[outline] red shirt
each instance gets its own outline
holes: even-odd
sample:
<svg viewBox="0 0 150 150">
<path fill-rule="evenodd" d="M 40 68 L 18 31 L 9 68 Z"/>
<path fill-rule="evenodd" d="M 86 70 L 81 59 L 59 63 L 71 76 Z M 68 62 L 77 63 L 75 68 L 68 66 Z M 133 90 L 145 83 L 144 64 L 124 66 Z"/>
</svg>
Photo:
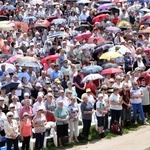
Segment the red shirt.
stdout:
<svg viewBox="0 0 150 150">
<path fill-rule="evenodd" d="M 120 22 L 120 20 L 117 16 L 117 19 L 116 17 L 112 19 L 112 23 L 114 23 L 114 25 L 117 25 L 118 22 Z"/>
<path fill-rule="evenodd" d="M 86 90 L 87 88 L 91 89 L 91 91 L 96 97 L 96 92 L 97 88 L 95 84 L 93 83 L 87 83 L 86 86 Z"/>
</svg>

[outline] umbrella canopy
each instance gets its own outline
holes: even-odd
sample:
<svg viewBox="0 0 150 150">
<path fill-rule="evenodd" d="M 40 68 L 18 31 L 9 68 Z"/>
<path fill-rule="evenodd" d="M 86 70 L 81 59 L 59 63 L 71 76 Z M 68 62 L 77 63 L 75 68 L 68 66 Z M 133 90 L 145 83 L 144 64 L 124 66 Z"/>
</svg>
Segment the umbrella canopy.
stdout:
<svg viewBox="0 0 150 150">
<path fill-rule="evenodd" d="M 121 73 L 124 71 L 119 68 L 109 68 L 107 69 L 102 70 L 101 74 L 108 74 Z"/>
<path fill-rule="evenodd" d="M 97 16 L 92 19 L 93 24 L 94 23 L 97 22 L 101 22 L 102 21 L 109 16 L 107 15 L 109 14 L 101 14 Z"/>
<path fill-rule="evenodd" d="M 111 32 L 116 33 L 121 32 L 121 29 L 119 27 L 109 26 L 110 27 L 106 27 L 105 31 L 108 32 L 113 33 Z"/>
<path fill-rule="evenodd" d="M 127 0 L 112 0 L 112 2 L 117 3 L 123 2 L 127 2 Z"/>
<path fill-rule="evenodd" d="M 7 60 L 6 59 L 6 63 L 12 63 L 18 60 L 18 58 L 24 57 L 21 55 L 16 55 L 11 57 Z"/>
<path fill-rule="evenodd" d="M 58 59 L 59 57 L 59 55 L 51 55 L 49 56 L 48 56 L 42 59 L 41 62 L 43 64 L 47 62 L 49 60 L 54 61 Z"/>
<path fill-rule="evenodd" d="M 97 16 L 101 14 L 111 14 L 111 12 L 107 10 L 104 10 L 100 11 L 96 14 L 94 15 Z"/>
<path fill-rule="evenodd" d="M 16 21 L 14 22 L 15 26 L 15 30 L 16 29 L 22 28 L 20 29 L 24 32 L 28 32 L 28 24 L 26 22 L 22 22 Z"/>
<path fill-rule="evenodd" d="M 40 0 L 31 0 L 30 3 L 32 5 L 41 4 L 39 5 L 43 4 L 44 1 Z"/>
<path fill-rule="evenodd" d="M 118 16 L 120 14 L 120 10 L 119 9 L 115 7 L 111 7 L 109 10 L 113 12 L 113 14 L 118 13 Z"/>
<path fill-rule="evenodd" d="M 34 27 L 37 29 L 46 28 L 50 26 L 50 22 L 47 20 L 39 20 L 35 23 Z"/>
<path fill-rule="evenodd" d="M 21 61 L 36 62 L 40 61 L 37 59 L 38 58 L 27 56 L 23 57 L 22 57 L 18 59 L 18 62 Z"/>
<path fill-rule="evenodd" d="M 96 45 L 94 44 L 87 44 L 87 43 L 83 45 L 79 48 L 80 51 L 84 49 L 89 50 L 89 49 L 93 49 Z"/>
<path fill-rule="evenodd" d="M 137 81 L 139 82 L 137 83 L 140 83 L 140 79 L 143 78 L 146 80 L 147 85 L 149 85 L 150 87 L 150 73 L 149 72 L 145 72 L 141 74 Z"/>
<path fill-rule="evenodd" d="M 79 0 L 75 3 L 80 4 L 87 4 L 92 2 L 88 0 L 87 0 Z"/>
<path fill-rule="evenodd" d="M 86 29 L 84 28 L 90 29 L 90 26 L 85 24 L 83 24 L 75 28 L 76 31 L 84 31 Z"/>
<path fill-rule="evenodd" d="M 128 12 L 138 10 L 141 8 L 141 4 L 135 4 L 131 6 L 127 9 Z"/>
<path fill-rule="evenodd" d="M 91 32 L 86 32 L 81 34 L 80 34 L 77 36 L 76 37 L 77 40 L 80 41 L 87 39 L 89 39 L 91 36 L 92 35 Z"/>
<path fill-rule="evenodd" d="M 7 63 L 4 63 L 0 64 L 0 69 L 2 65 L 5 65 L 5 69 L 8 73 L 12 73 L 16 71 L 16 67 L 12 64 Z"/>
<path fill-rule="evenodd" d="M 132 28 L 132 24 L 131 26 L 130 22 L 124 20 L 120 21 L 117 25 L 117 27 L 124 27 L 122 26 Z"/>
<path fill-rule="evenodd" d="M 11 92 L 12 89 L 17 89 L 17 88 L 19 84 L 19 83 L 14 82 L 10 82 L 8 83 L 7 83 L 1 86 L 1 89 L 6 89 L 6 93 L 7 95 L 10 91 Z"/>
<path fill-rule="evenodd" d="M 150 18 L 148 19 L 146 19 L 140 22 L 140 25 L 150 25 Z"/>
<path fill-rule="evenodd" d="M 9 22 L 10 21 L 0 21 L 0 31 L 7 31 L 14 30 L 14 26 L 16 26 L 14 24 Z"/>
<path fill-rule="evenodd" d="M 1 15 L 0 16 L 0 21 L 4 21 L 9 20 L 7 16 Z"/>
<path fill-rule="evenodd" d="M 147 28 L 143 30 L 140 30 L 139 33 L 142 34 L 147 34 L 145 33 L 150 34 L 150 27 Z"/>
<path fill-rule="evenodd" d="M 49 35 L 49 39 L 50 38 L 63 37 L 68 37 L 69 35 L 67 33 L 63 32 L 56 32 L 53 34 Z"/>
<path fill-rule="evenodd" d="M 144 8 L 140 9 L 141 12 L 150 13 L 150 10 L 147 8 Z"/>
<path fill-rule="evenodd" d="M 115 3 L 105 3 L 107 4 L 103 4 L 98 7 L 98 10 L 103 10 L 111 8 L 114 4 Z"/>
<path fill-rule="evenodd" d="M 144 48 L 144 52 L 148 52 L 149 53 L 150 52 L 150 48 L 146 48 L 145 50 Z"/>
<path fill-rule="evenodd" d="M 53 16 L 50 16 L 46 19 L 50 22 L 53 20 L 59 18 L 55 15 L 51 15 Z"/>
<path fill-rule="evenodd" d="M 100 79 L 102 79 L 104 77 L 99 74 L 90 74 L 88 75 L 87 76 L 83 78 L 82 83 L 86 83 L 86 82 L 95 80 Z"/>
<path fill-rule="evenodd" d="M 37 62 L 27 61 L 26 61 L 22 60 L 24 61 L 20 61 L 15 65 L 23 67 L 27 67 L 40 68 L 40 66 Z"/>
<path fill-rule="evenodd" d="M 102 65 L 103 69 L 114 68 L 118 68 L 119 66 L 117 64 L 113 63 L 109 63 Z"/>
<path fill-rule="evenodd" d="M 10 6 L 3 6 L 2 10 L 12 10 L 12 11 L 16 8 L 12 5 L 8 5 Z"/>
<path fill-rule="evenodd" d="M 56 19 L 52 20 L 51 24 L 60 25 L 58 24 L 65 25 L 67 21 L 65 20 L 67 19 Z"/>
<path fill-rule="evenodd" d="M 37 19 L 37 18 L 33 16 L 28 16 L 30 17 L 25 17 L 23 20 L 23 22 L 29 23 L 29 20 L 32 19 L 34 23 Z"/>
<path fill-rule="evenodd" d="M 122 56 L 120 53 L 116 52 L 107 52 L 103 54 L 100 56 L 100 59 L 108 59 L 106 60 L 114 59 L 119 57 L 123 57 Z"/>
<path fill-rule="evenodd" d="M 98 73 L 102 70 L 102 67 L 101 66 L 93 65 L 92 66 L 88 66 L 83 68 L 82 70 L 84 74 Z"/>
<path fill-rule="evenodd" d="M 91 37 L 93 38 L 89 38 L 88 43 L 93 43 L 99 44 L 106 41 L 103 37 Z M 96 42 L 94 42 L 94 41 L 95 41 Z"/>
<path fill-rule="evenodd" d="M 18 73 L 18 79 L 21 81 L 23 77 L 26 77 L 27 81 L 31 80 L 30 79 L 30 75 L 26 72 L 20 72 L 22 73 Z"/>
</svg>

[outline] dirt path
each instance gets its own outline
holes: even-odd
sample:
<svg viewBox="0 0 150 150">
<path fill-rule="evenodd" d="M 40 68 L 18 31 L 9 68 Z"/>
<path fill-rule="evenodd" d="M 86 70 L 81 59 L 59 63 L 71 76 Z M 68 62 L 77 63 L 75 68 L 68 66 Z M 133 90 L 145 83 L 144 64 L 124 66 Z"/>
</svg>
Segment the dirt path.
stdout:
<svg viewBox="0 0 150 150">
<path fill-rule="evenodd" d="M 73 150 L 120 150 L 144 150 L 149 147 L 150 147 L 150 125 L 148 126 L 144 126 L 140 129 L 136 131 L 132 131 L 129 133 L 122 136 L 118 136 L 111 139 L 104 139 L 97 141 L 95 141 L 86 145 L 81 146 L 77 146 L 73 148 L 70 149 Z"/>
</svg>

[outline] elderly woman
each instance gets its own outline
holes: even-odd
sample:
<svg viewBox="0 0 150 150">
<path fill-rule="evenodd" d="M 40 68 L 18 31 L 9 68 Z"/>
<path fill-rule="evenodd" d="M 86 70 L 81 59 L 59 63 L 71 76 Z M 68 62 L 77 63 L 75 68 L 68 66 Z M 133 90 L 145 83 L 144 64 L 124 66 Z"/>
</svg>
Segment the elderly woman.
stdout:
<svg viewBox="0 0 150 150">
<path fill-rule="evenodd" d="M 111 119 L 111 125 L 115 122 L 113 121 L 117 121 L 119 124 L 119 120 L 121 116 L 122 106 L 122 102 L 121 98 L 119 94 L 119 89 L 118 88 L 114 88 L 113 91 L 114 92 L 110 95 L 109 100 L 110 105 Z"/>
<path fill-rule="evenodd" d="M 73 129 L 75 133 L 75 141 L 78 142 L 77 135 L 78 137 L 78 124 L 79 110 L 78 105 L 77 105 L 75 97 L 72 97 L 71 99 L 71 103 L 68 107 L 69 116 L 70 118 L 69 117 L 70 132 L 70 141 L 73 142 Z"/>
<path fill-rule="evenodd" d="M 57 128 L 57 133 L 59 145 L 62 146 L 62 139 L 64 136 L 68 136 L 68 121 L 69 117 L 67 108 L 65 107 L 63 107 L 63 101 L 60 100 L 58 103 L 58 106 L 55 110 L 55 116 Z"/>
<path fill-rule="evenodd" d="M 83 94 L 81 98 L 83 101 L 81 105 L 81 109 L 82 117 L 83 127 L 82 132 L 85 137 L 88 137 L 90 129 L 92 119 L 93 109 L 93 105 L 90 103 L 88 103 L 88 98 L 87 94 Z"/>
<path fill-rule="evenodd" d="M 48 93 L 46 96 L 45 106 L 46 108 L 46 115 L 47 121 L 51 121 L 55 122 L 54 111 L 56 108 L 56 103 L 53 95 L 51 94 L 53 93 Z"/>
<path fill-rule="evenodd" d="M 133 110 L 133 117 L 136 125 L 137 123 L 137 110 L 139 110 L 140 114 L 142 120 L 144 125 L 150 124 L 147 122 L 146 121 L 143 110 L 142 103 L 142 99 L 144 95 L 142 89 L 141 90 L 138 86 L 138 83 L 137 82 L 133 82 L 133 87 L 130 92 L 131 96 L 131 102 Z"/>
<path fill-rule="evenodd" d="M 72 97 L 77 97 L 77 95 L 76 90 L 71 81 L 68 81 L 67 84 L 68 88 L 66 89 L 65 90 L 65 96 L 67 92 L 68 91 L 72 91 Z"/>
<path fill-rule="evenodd" d="M 45 126 L 47 123 L 45 115 L 43 113 L 43 107 L 39 106 L 37 110 L 37 114 L 34 116 L 33 121 L 33 125 L 35 132 L 35 140 L 36 138 L 35 144 L 35 148 L 36 150 L 44 148 L 43 147 L 44 140 L 45 134 L 45 130 L 46 130 Z"/>
<path fill-rule="evenodd" d="M 8 112 L 7 115 L 7 119 L 4 123 L 4 129 L 6 136 L 7 146 L 7 150 L 11 150 L 12 145 L 13 145 L 15 150 L 19 150 L 18 145 L 18 134 L 19 134 L 18 130 L 18 126 L 17 121 L 13 119 L 13 114 L 12 112 Z"/>
</svg>

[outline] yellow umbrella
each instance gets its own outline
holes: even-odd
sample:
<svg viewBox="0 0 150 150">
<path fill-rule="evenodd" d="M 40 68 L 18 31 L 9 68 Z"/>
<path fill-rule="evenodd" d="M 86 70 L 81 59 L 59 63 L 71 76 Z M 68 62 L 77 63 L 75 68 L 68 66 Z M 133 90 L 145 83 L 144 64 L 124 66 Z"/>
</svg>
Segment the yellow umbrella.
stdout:
<svg viewBox="0 0 150 150">
<path fill-rule="evenodd" d="M 122 57 L 122 55 L 120 53 L 116 52 L 107 52 L 103 54 L 98 58 L 103 59 L 108 59 L 106 60 L 114 59 L 118 57 Z"/>
<path fill-rule="evenodd" d="M 23 57 L 22 57 L 18 59 L 18 62 L 21 61 L 36 62 L 40 61 L 37 59 L 38 58 L 27 56 Z"/>
<path fill-rule="evenodd" d="M 123 26 L 132 28 L 132 24 L 131 26 L 130 22 L 123 20 L 121 21 L 117 24 L 117 27 L 123 27 Z"/>
<path fill-rule="evenodd" d="M 139 32 L 137 33 L 144 34 L 150 34 L 150 27 L 147 27 L 147 28 L 143 30 L 139 30 Z"/>
</svg>

